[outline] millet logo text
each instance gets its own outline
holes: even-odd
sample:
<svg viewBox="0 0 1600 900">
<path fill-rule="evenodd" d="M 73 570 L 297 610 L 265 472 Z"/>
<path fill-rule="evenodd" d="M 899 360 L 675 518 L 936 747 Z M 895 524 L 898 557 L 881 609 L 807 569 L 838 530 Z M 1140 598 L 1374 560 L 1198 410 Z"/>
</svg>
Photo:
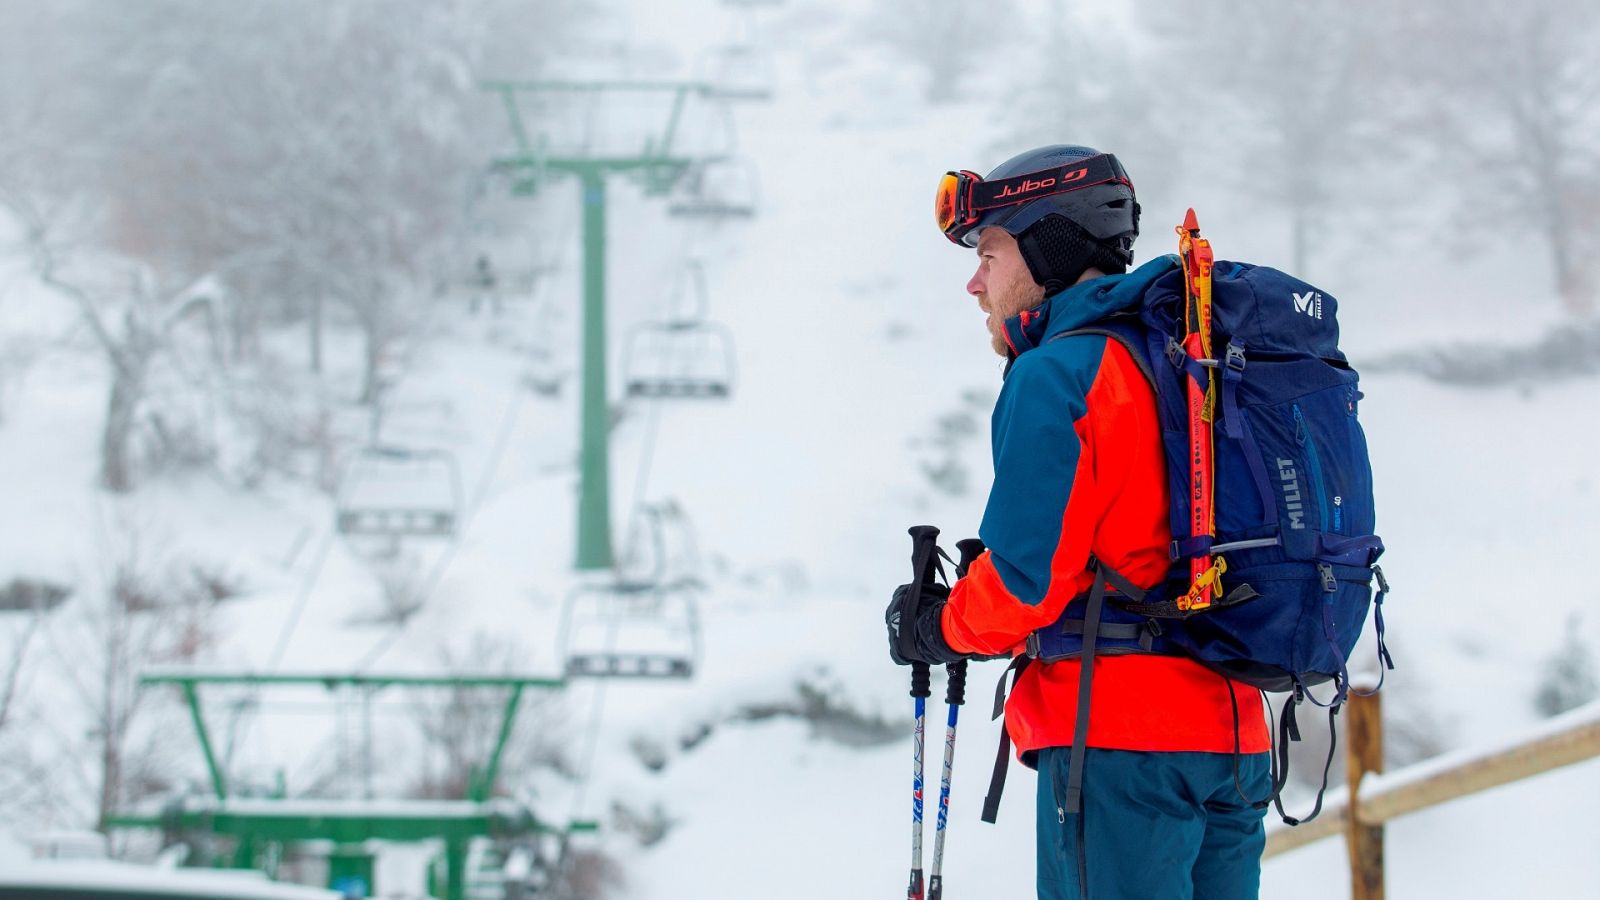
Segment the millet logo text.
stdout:
<svg viewBox="0 0 1600 900">
<path fill-rule="evenodd" d="M 1277 463 L 1287 511 L 1289 516 L 1289 528 L 1296 530 L 1302 530 L 1306 527 L 1304 521 L 1304 512 L 1297 472 L 1292 459 L 1278 458 Z"/>
</svg>

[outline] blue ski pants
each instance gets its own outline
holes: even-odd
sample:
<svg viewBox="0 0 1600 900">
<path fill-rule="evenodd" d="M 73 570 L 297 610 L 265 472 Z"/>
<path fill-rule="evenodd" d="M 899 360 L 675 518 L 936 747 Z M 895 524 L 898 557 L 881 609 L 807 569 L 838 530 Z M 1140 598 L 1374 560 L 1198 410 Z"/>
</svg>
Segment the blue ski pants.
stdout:
<svg viewBox="0 0 1600 900">
<path fill-rule="evenodd" d="M 1242 797 L 1235 782 L 1234 755 L 1226 753 L 1182 752 L 1145 752 L 1088 748 L 1084 762 L 1083 813 L 1067 814 L 1062 807 L 1068 778 L 1070 747 L 1041 749 L 1038 759 L 1037 836 L 1037 890 L 1039 900 L 1231 900 L 1253 900 L 1258 897 L 1261 855 L 1265 845 L 1264 810 L 1256 810 Z M 1270 792 L 1269 753 L 1238 756 L 1239 784 L 1251 799 L 1260 800 Z M 1085 873 L 1089 891 L 1081 894 Z M 1083 860 L 1080 867 L 1080 828 Z"/>
</svg>

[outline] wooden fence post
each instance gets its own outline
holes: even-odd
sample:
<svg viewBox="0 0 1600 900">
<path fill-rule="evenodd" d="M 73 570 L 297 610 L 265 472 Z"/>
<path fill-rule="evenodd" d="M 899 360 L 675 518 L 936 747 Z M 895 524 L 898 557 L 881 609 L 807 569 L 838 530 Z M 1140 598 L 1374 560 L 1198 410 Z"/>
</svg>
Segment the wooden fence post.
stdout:
<svg viewBox="0 0 1600 900">
<path fill-rule="evenodd" d="M 1352 900 L 1384 900 L 1384 849 L 1382 825 L 1369 826 L 1360 823 L 1360 801 L 1359 790 L 1362 776 L 1368 773 L 1381 773 L 1383 769 L 1383 752 L 1381 702 L 1378 695 L 1364 696 L 1352 692 L 1347 707 L 1347 778 L 1349 803 L 1346 830 L 1346 841 L 1350 866 Z"/>
</svg>

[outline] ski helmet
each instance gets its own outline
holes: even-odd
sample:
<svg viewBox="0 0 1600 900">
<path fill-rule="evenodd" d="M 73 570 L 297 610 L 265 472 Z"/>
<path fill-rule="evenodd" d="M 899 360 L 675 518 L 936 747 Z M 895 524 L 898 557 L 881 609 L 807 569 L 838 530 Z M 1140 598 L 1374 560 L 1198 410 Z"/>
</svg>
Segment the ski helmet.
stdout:
<svg viewBox="0 0 1600 900">
<path fill-rule="evenodd" d="M 1039 192 L 1037 199 L 1003 205 L 1004 197 L 991 198 L 968 215 L 964 223 L 946 230 L 947 235 L 966 246 L 975 247 L 983 228 L 999 227 L 1016 237 L 1024 260 L 1034 280 L 1052 293 L 1072 284 L 1090 267 L 1109 272 L 1124 272 L 1132 262 L 1132 245 L 1137 237 L 1140 210 L 1131 181 L 1115 156 L 1085 146 L 1060 144 L 1028 150 L 998 165 L 974 187 L 1021 178 L 1018 188 L 1025 193 Z M 1039 187 L 1039 181 L 1052 178 L 1065 182 L 1073 176 L 1095 179 L 1082 189 Z M 1094 160 L 1093 172 L 1078 164 Z M 970 204 L 976 195 L 970 193 L 965 199 Z M 1039 180 L 1022 178 L 1034 174 Z"/>
</svg>

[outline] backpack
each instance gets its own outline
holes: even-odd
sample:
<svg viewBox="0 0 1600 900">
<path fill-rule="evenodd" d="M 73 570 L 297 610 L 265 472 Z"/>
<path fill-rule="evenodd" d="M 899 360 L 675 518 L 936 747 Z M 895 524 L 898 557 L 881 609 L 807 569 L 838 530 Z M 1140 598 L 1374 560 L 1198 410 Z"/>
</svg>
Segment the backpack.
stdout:
<svg viewBox="0 0 1600 900">
<path fill-rule="evenodd" d="M 1279 814 L 1291 825 L 1302 821 L 1285 814 L 1279 796 L 1288 777 L 1288 742 L 1300 740 L 1295 708 L 1305 700 L 1328 709 L 1330 726 L 1350 692 L 1347 661 L 1372 608 L 1382 670 L 1394 668 L 1383 638 L 1382 602 L 1388 588 L 1377 562 L 1385 547 L 1375 532 L 1371 468 L 1359 413 L 1358 377 L 1338 347 L 1337 300 L 1307 283 L 1271 268 L 1218 260 L 1212 269 L 1213 361 L 1195 360 L 1183 348 L 1185 293 L 1181 266 L 1152 283 L 1137 309 L 1051 338 L 1094 333 L 1123 344 L 1155 390 L 1171 498 L 1172 566 L 1167 582 L 1147 592 L 1091 557 L 1095 578 L 1088 594 L 1069 603 L 1061 618 L 1027 638 L 1027 652 L 1012 665 L 1018 672 L 1030 662 L 1082 658 L 1078 712 L 1066 800 L 1069 813 L 1077 810 L 1095 654 L 1160 653 L 1186 655 L 1221 674 L 1263 691 L 1289 692 L 1274 739 L 1271 795 L 1251 801 L 1258 809 L 1276 801 Z M 1190 523 L 1188 380 L 1206 385 L 1210 368 L 1217 371 L 1212 447 L 1215 538 L 1193 535 Z M 1208 607 L 1194 610 L 1179 602 L 1191 588 L 1190 559 L 1220 556 L 1221 583 Z M 999 764 L 983 816 L 993 822 L 1004 774 Z M 1310 689 L 1332 682 L 1331 697 L 1319 700 Z M 1006 687 L 1003 676 L 995 705 L 999 716 Z M 1331 741 L 1322 789 L 1335 753 Z M 1307 821 L 1321 811 L 1321 790 Z"/>
</svg>

